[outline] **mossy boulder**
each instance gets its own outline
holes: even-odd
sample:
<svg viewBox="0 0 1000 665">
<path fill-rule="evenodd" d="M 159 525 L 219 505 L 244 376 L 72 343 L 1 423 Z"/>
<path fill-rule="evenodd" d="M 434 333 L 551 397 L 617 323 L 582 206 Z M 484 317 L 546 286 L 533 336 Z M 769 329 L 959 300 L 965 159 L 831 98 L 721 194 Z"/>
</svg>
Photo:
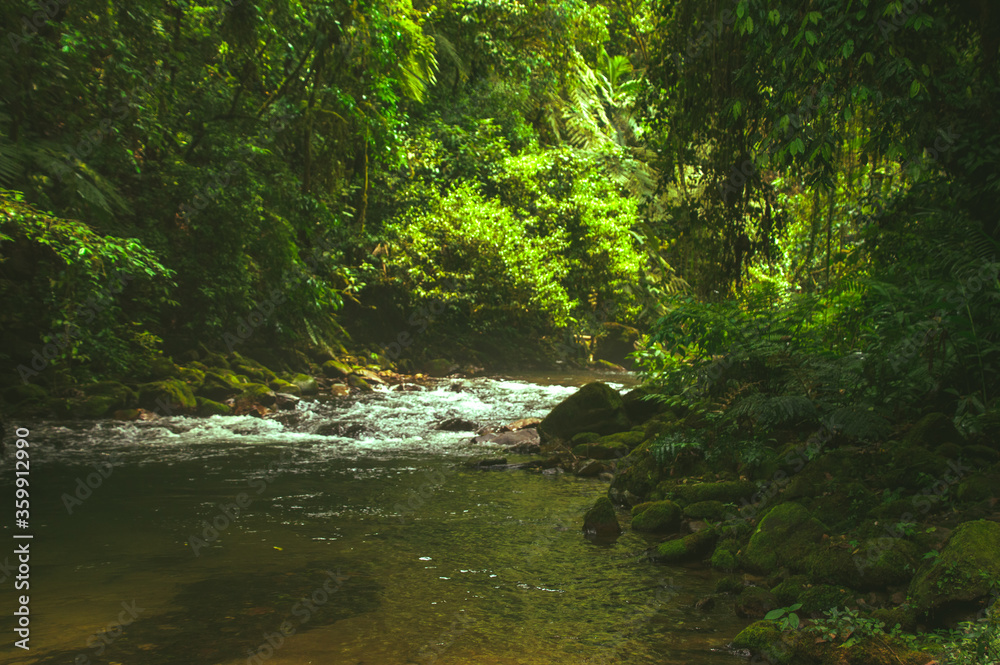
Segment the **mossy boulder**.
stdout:
<svg viewBox="0 0 1000 665">
<path fill-rule="evenodd" d="M 213 401 L 203 397 L 196 397 L 197 405 L 197 415 L 204 417 L 216 415 L 229 415 L 234 411 L 229 405 L 222 403 Z"/>
<path fill-rule="evenodd" d="M 928 617 L 933 622 L 942 621 L 953 612 L 968 609 L 978 609 L 978 603 L 990 595 L 991 588 L 1000 577 L 1000 523 L 983 520 L 962 523 L 952 533 L 938 557 L 924 562 L 910 584 L 909 595 L 917 612 Z"/>
<path fill-rule="evenodd" d="M 681 509 L 672 501 L 665 500 L 651 503 L 632 518 L 631 527 L 634 531 L 657 533 L 669 533 L 677 530 L 681 522 Z"/>
<path fill-rule="evenodd" d="M 1000 478 L 994 475 L 990 477 L 980 474 L 976 474 L 962 481 L 958 486 L 955 493 L 956 498 L 961 502 L 967 503 L 983 501 L 994 497 L 1000 489 Z"/>
<path fill-rule="evenodd" d="M 906 584 L 911 580 L 916 571 L 920 552 L 915 544 L 902 538 L 886 537 L 866 539 L 854 555 L 855 573 L 853 585 L 864 591 L 879 590 Z"/>
<path fill-rule="evenodd" d="M 742 591 L 736 601 L 734 609 L 738 617 L 753 619 L 761 619 L 770 611 L 779 607 L 775 596 L 766 589 L 755 586 L 747 586 Z"/>
<path fill-rule="evenodd" d="M 814 614 L 818 615 L 833 608 L 843 609 L 845 607 L 852 607 L 856 605 L 857 592 L 843 586 L 818 584 L 809 587 L 799 594 L 797 601 L 802 604 L 801 612 L 808 614 Z"/>
<path fill-rule="evenodd" d="M 92 395 L 78 400 L 74 400 L 72 407 L 73 416 L 91 419 L 101 418 L 120 408 L 118 398 L 112 396 L 96 395 Z"/>
<path fill-rule="evenodd" d="M 835 531 L 844 532 L 854 526 L 873 508 L 879 505 L 879 498 L 871 491 L 861 483 L 856 481 L 850 481 L 843 483 L 831 483 L 829 491 L 823 495 L 801 501 L 807 508 L 813 516 Z"/>
<path fill-rule="evenodd" d="M 652 398 L 655 392 L 645 387 L 640 386 L 635 388 L 627 393 L 622 397 L 625 410 L 630 420 L 635 423 L 645 423 L 654 416 L 666 410 L 666 406 Z"/>
<path fill-rule="evenodd" d="M 898 606 L 889 608 L 878 608 L 872 612 L 872 618 L 882 622 L 889 628 L 893 627 L 898 623 L 903 631 L 913 632 L 917 627 L 919 617 L 913 607 L 908 602 Z"/>
<path fill-rule="evenodd" d="M 631 431 L 621 432 L 600 437 L 596 443 L 603 445 L 625 445 L 629 452 L 639 446 L 645 439 L 643 431 L 629 430 Z"/>
<path fill-rule="evenodd" d="M 601 460 L 616 459 L 624 457 L 629 453 L 629 449 L 625 444 L 612 442 L 605 444 L 598 442 L 597 443 L 581 444 L 574 446 L 572 451 L 575 456 L 580 457 Z"/>
<path fill-rule="evenodd" d="M 177 376 L 191 387 L 193 391 L 197 392 L 204 384 L 206 372 L 196 368 L 188 367 L 180 367 L 178 369 Z"/>
<path fill-rule="evenodd" d="M 543 420 L 539 425 L 539 429 L 549 439 L 570 440 L 574 434 L 582 432 L 595 432 L 602 435 L 606 435 L 628 430 L 630 425 L 620 394 L 609 386 L 600 382 L 594 382 L 584 386 L 578 391 L 556 406 Z"/>
<path fill-rule="evenodd" d="M 930 413 L 921 419 L 907 432 L 903 440 L 904 445 L 908 447 L 921 447 L 931 450 L 945 443 L 952 443 L 965 444 L 964 439 L 955 426 L 952 420 L 942 413 Z"/>
<path fill-rule="evenodd" d="M 683 510 L 685 516 L 693 519 L 702 520 L 707 520 L 715 522 L 723 520 L 729 512 L 736 510 L 717 500 L 707 500 L 688 504 Z"/>
<path fill-rule="evenodd" d="M 608 497 L 600 497 L 595 503 L 593 507 L 585 513 L 583 523 L 583 530 L 586 535 L 601 539 L 617 537 L 621 533 L 621 529 L 615 508 Z"/>
<path fill-rule="evenodd" d="M 187 384 L 178 379 L 167 379 L 143 384 L 138 387 L 138 406 L 165 416 L 175 414 L 193 413 L 196 409 L 197 403 L 193 392 Z"/>
<path fill-rule="evenodd" d="M 278 376 L 274 372 L 262 366 L 254 364 L 241 364 L 234 365 L 234 369 L 238 374 L 243 375 L 255 382 L 262 383 L 266 383 Z"/>
<path fill-rule="evenodd" d="M 672 498 L 683 506 L 708 501 L 718 501 L 724 503 L 739 503 L 744 499 L 749 499 L 757 490 L 756 484 L 749 481 L 723 481 L 710 483 L 700 483 L 688 485 L 679 485 L 674 489 Z"/>
<path fill-rule="evenodd" d="M 711 552 L 719 536 L 714 529 L 709 528 L 691 534 L 687 536 L 662 543 L 655 548 L 651 556 L 654 561 L 670 564 L 677 564 L 702 559 Z"/>
<path fill-rule="evenodd" d="M 792 575 L 770 589 L 780 607 L 787 607 L 797 602 L 799 597 L 805 590 L 808 584 L 808 577 L 804 575 Z"/>
<path fill-rule="evenodd" d="M 927 484 L 927 478 L 938 478 L 942 472 L 950 470 L 947 459 L 925 448 L 901 443 L 892 447 L 890 451 L 891 464 L 880 480 L 887 487 L 901 487 L 913 491 L 923 490 Z"/>
<path fill-rule="evenodd" d="M 655 439 L 661 436 L 675 432 L 683 428 L 683 421 L 670 411 L 667 411 L 654 417 L 646 422 L 644 426 L 644 435 L 646 439 Z"/>
<path fill-rule="evenodd" d="M 240 381 L 238 375 L 227 369 L 217 368 L 205 373 L 204 381 L 201 388 L 197 391 L 199 395 L 215 401 L 221 401 L 242 392 L 245 383 Z"/>
<path fill-rule="evenodd" d="M 268 387 L 277 393 L 279 392 L 299 396 L 301 395 L 299 387 L 295 384 L 280 378 L 276 378 L 268 382 Z"/>
<path fill-rule="evenodd" d="M 778 665 L 784 665 L 791 662 L 791 651 L 782 639 L 782 632 L 776 622 L 761 620 L 753 623 L 741 631 L 734 639 L 731 645 L 733 649 L 749 651 L 754 656 L 761 656 L 771 663 Z"/>
<path fill-rule="evenodd" d="M 774 507 L 763 517 L 740 558 L 740 564 L 750 571 L 765 574 L 786 566 L 795 570 L 801 570 L 805 559 L 815 551 L 827 529 L 820 521 L 813 518 L 801 504 L 789 502 Z"/>
<path fill-rule="evenodd" d="M 328 360 L 322 364 L 322 370 L 325 377 L 337 379 L 342 379 L 350 376 L 353 372 L 351 366 L 346 363 L 336 360 Z"/>
<path fill-rule="evenodd" d="M 203 355 L 201 362 L 205 365 L 212 368 L 217 368 L 230 369 L 230 364 L 227 358 L 221 354 L 213 352 L 208 352 Z"/>
<path fill-rule="evenodd" d="M 296 373 L 289 376 L 287 380 L 298 387 L 298 395 L 305 396 L 309 396 L 318 394 L 319 390 L 317 382 L 315 378 L 301 373 Z"/>
<path fill-rule="evenodd" d="M 367 380 L 360 376 L 352 375 L 347 378 L 347 385 L 362 392 L 372 392 L 373 389 Z"/>
<path fill-rule="evenodd" d="M 645 497 L 654 489 L 660 480 L 661 468 L 649 450 L 650 443 L 647 441 L 618 461 L 618 469 L 611 484 L 610 493 L 619 503 L 626 503 L 625 496 Z"/>
<path fill-rule="evenodd" d="M 173 378 L 177 376 L 178 369 L 171 359 L 165 356 L 156 356 L 149 360 L 147 368 L 146 377 L 155 380 L 161 380 L 169 378 Z"/>
<path fill-rule="evenodd" d="M 30 383 L 18 382 L 4 389 L 3 394 L 5 400 L 13 405 L 29 402 L 40 404 L 48 400 L 49 396 L 48 391 L 44 388 L 38 385 Z"/>
<path fill-rule="evenodd" d="M 243 386 L 243 390 L 237 398 L 237 401 L 251 404 L 259 404 L 265 406 L 274 406 L 276 399 L 275 393 L 266 385 L 257 383 L 250 383 Z"/>
<path fill-rule="evenodd" d="M 576 445 L 592 443 L 596 443 L 601 438 L 600 434 L 593 432 L 581 432 L 574 435 L 571 439 L 572 444 Z"/>
<path fill-rule="evenodd" d="M 91 397 L 102 397 L 111 399 L 111 404 L 110 408 L 113 410 L 129 408 L 133 407 L 136 403 L 137 399 L 137 394 L 127 386 L 121 383 L 114 381 L 102 381 L 85 386 L 84 389 L 85 394 Z"/>
<path fill-rule="evenodd" d="M 717 547 L 713 553 L 710 562 L 711 567 L 718 570 L 731 571 L 735 569 L 736 565 L 736 558 L 731 550 L 721 547 Z"/>
</svg>

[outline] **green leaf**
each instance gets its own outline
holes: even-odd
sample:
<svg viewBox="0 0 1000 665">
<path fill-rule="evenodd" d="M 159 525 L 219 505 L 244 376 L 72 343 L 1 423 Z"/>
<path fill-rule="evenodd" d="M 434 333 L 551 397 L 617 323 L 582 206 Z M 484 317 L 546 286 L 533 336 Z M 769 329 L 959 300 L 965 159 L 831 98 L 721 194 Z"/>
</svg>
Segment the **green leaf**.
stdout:
<svg viewBox="0 0 1000 665">
<path fill-rule="evenodd" d="M 910 87 L 910 97 L 912 98 L 916 96 L 920 91 L 920 84 L 918 80 L 914 80 Z"/>
<path fill-rule="evenodd" d="M 779 609 L 776 609 L 769 612 L 765 615 L 764 620 L 773 621 L 778 619 L 784 616 L 786 610 L 783 608 Z"/>
<path fill-rule="evenodd" d="M 842 48 L 842 53 L 843 57 L 848 58 L 853 53 L 854 49 L 854 43 L 853 39 L 848 39 Z"/>
<path fill-rule="evenodd" d="M 746 12 L 746 7 L 747 3 L 746 0 L 741 0 L 738 5 L 736 11 L 737 17 L 741 19 L 745 16 Z"/>
</svg>

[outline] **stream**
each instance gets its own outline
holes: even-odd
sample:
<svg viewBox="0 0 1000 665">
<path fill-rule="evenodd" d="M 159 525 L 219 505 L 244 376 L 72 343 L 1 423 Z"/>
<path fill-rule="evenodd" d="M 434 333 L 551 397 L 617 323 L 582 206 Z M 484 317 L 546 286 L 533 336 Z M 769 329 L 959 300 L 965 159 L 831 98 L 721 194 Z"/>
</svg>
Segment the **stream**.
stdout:
<svg viewBox="0 0 1000 665">
<path fill-rule="evenodd" d="M 8 575 L 0 590 L 4 611 L 30 592 L 30 651 L 14 648 L 15 633 L 5 628 L 0 661 L 29 665 L 111 663 L 126 665 L 347 664 L 351 665 L 460 664 L 519 665 L 581 663 L 736 665 L 744 661 L 724 648 L 745 624 L 722 596 L 708 612 L 693 608 L 696 601 L 712 594 L 720 574 L 700 566 L 670 567 L 649 563 L 643 553 L 657 540 L 627 530 L 613 545 L 592 545 L 581 534 L 582 513 L 607 491 L 607 482 L 554 472 L 471 470 L 467 461 L 502 453 L 492 445 L 470 443 L 471 434 L 433 430 L 438 421 L 458 416 L 494 426 L 545 413 L 588 378 L 528 376 L 515 378 L 448 380 L 418 391 L 381 390 L 358 398 L 302 403 L 282 421 L 248 417 L 166 418 L 148 422 L 87 421 L 30 423 L 31 465 L 30 591 L 15 591 Z M 0 497 L 13 497 L 13 462 L 9 453 L 3 459 Z M 9 544 L 0 551 L 0 562 L 17 560 Z M 16 531 L 4 520 L 5 543 Z"/>
</svg>

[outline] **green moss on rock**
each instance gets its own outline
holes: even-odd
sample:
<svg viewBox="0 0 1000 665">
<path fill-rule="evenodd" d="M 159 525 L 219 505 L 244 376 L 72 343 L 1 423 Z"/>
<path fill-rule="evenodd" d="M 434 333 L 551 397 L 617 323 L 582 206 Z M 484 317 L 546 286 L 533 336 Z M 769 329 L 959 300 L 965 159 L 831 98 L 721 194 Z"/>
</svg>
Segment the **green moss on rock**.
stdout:
<svg viewBox="0 0 1000 665">
<path fill-rule="evenodd" d="M 995 477 L 988 478 L 981 474 L 976 474 L 962 481 L 957 487 L 955 496 L 961 502 L 967 503 L 983 501 L 992 498 L 998 492 L 998 479 Z"/>
<path fill-rule="evenodd" d="M 581 432 L 576 434 L 571 438 L 571 442 L 575 445 L 592 443 L 596 443 L 601 438 L 600 434 L 593 432 Z"/>
<path fill-rule="evenodd" d="M 842 608 L 855 605 L 857 593 L 846 587 L 830 585 L 818 584 L 807 588 L 798 595 L 797 602 L 802 604 L 801 612 L 809 614 L 819 614 L 833 608 Z"/>
<path fill-rule="evenodd" d="M 771 592 L 775 597 L 780 607 L 787 607 L 797 602 L 799 597 L 805 590 L 808 583 L 808 578 L 804 575 L 794 575 L 787 578 L 772 588 Z"/>
<path fill-rule="evenodd" d="M 725 571 L 731 571 L 735 569 L 736 565 L 736 559 L 733 553 L 728 549 L 718 547 L 713 553 L 710 563 L 713 568 Z"/>
<path fill-rule="evenodd" d="M 727 508 L 726 504 L 716 500 L 709 500 L 688 504 L 683 511 L 685 516 L 694 519 L 716 521 L 720 521 L 724 519 L 728 512 L 736 510 L 733 507 Z"/>
<path fill-rule="evenodd" d="M 273 391 L 283 393 L 300 396 L 300 388 L 295 384 L 279 378 L 275 378 L 267 384 Z"/>
<path fill-rule="evenodd" d="M 4 389 L 3 394 L 5 400 L 14 405 L 30 402 L 41 404 L 50 398 L 47 390 L 39 385 L 28 383 L 18 382 Z"/>
<path fill-rule="evenodd" d="M 197 406 L 196 399 L 189 385 L 178 379 L 165 379 L 165 380 L 143 384 L 138 387 L 139 396 L 138 401 L 140 407 L 159 413 L 161 415 L 170 415 L 174 413 L 189 413 L 194 412 Z"/>
<path fill-rule="evenodd" d="M 271 406 L 275 403 L 276 399 L 274 392 L 266 385 L 257 383 L 249 383 L 244 386 L 242 391 L 237 398 L 239 401 L 267 406 Z"/>
<path fill-rule="evenodd" d="M 322 364 L 322 371 L 327 378 L 342 379 L 350 376 L 353 372 L 351 366 L 346 363 L 336 360 L 328 360 Z"/>
<path fill-rule="evenodd" d="M 232 408 L 226 404 L 213 401 L 203 397 L 197 397 L 197 415 L 204 417 L 216 415 L 230 415 L 232 412 Z"/>
<path fill-rule="evenodd" d="M 801 570 L 805 559 L 816 550 L 817 546 L 827 529 L 823 524 L 811 516 L 801 504 L 791 502 L 775 506 L 764 516 L 753 535 L 740 560 L 741 565 L 754 572 L 767 573 L 786 566 L 794 570 Z"/>
<path fill-rule="evenodd" d="M 965 603 L 974 603 L 989 596 L 992 587 L 1000 577 L 1000 524 L 984 520 L 960 524 L 951 535 L 938 557 L 924 562 L 910 584 L 909 594 L 918 613 L 934 618 L 937 611 L 947 606 Z"/>
<path fill-rule="evenodd" d="M 180 367 L 178 370 L 178 377 L 190 386 L 196 393 L 203 385 L 205 380 L 206 372 L 193 367 Z"/>
<path fill-rule="evenodd" d="M 761 620 L 753 623 L 741 631 L 732 642 L 732 648 L 737 649 L 744 649 L 750 651 L 755 656 L 762 656 L 772 663 L 783 665 L 790 662 L 790 649 L 783 643 L 781 630 L 775 622 Z"/>
<path fill-rule="evenodd" d="M 655 561 L 671 564 L 681 563 L 700 559 L 708 555 L 716 543 L 718 536 L 714 529 L 705 529 L 681 538 L 665 542 L 656 547 L 652 556 Z"/>
<path fill-rule="evenodd" d="M 649 450 L 649 442 L 647 441 L 618 461 L 618 469 L 611 485 L 611 492 L 619 496 L 624 496 L 626 492 L 637 497 L 647 497 L 660 480 L 661 469 Z"/>
<path fill-rule="evenodd" d="M 595 503 L 593 507 L 584 514 L 583 529 L 586 534 L 596 536 L 600 538 L 618 536 L 621 532 L 621 528 L 618 522 L 616 510 L 608 497 L 600 497 Z"/>
<path fill-rule="evenodd" d="M 594 443 L 590 444 L 580 444 L 573 447 L 572 451 L 575 456 L 579 457 L 602 460 L 622 458 L 628 454 L 629 450 L 626 445 L 619 443 Z"/>
<path fill-rule="evenodd" d="M 719 501 L 725 503 L 738 503 L 744 499 L 749 499 L 757 490 L 756 484 L 749 481 L 721 481 L 723 482 L 703 483 L 676 486 L 672 498 L 685 507 L 690 504 L 708 501 Z"/>
<path fill-rule="evenodd" d="M 631 524 L 633 530 L 642 532 L 665 533 L 676 531 L 681 521 L 681 509 L 672 501 L 665 500 L 652 503 L 646 508 L 633 517 Z"/>
<path fill-rule="evenodd" d="M 318 385 L 315 378 L 301 373 L 297 373 L 292 375 L 286 379 L 298 387 L 300 396 L 309 396 L 318 394 L 319 390 Z"/>
<path fill-rule="evenodd" d="M 541 422 L 538 429 L 548 437 L 563 440 L 570 440 L 573 435 L 582 432 L 594 432 L 605 435 L 628 430 L 630 425 L 620 394 L 609 386 L 600 382 L 594 382 L 584 386 L 578 391 L 556 406 Z"/>
<path fill-rule="evenodd" d="M 644 433 L 641 431 L 630 430 L 632 431 L 622 432 L 601 437 L 596 443 L 603 445 L 626 446 L 628 451 L 633 450 L 645 440 Z"/>
</svg>

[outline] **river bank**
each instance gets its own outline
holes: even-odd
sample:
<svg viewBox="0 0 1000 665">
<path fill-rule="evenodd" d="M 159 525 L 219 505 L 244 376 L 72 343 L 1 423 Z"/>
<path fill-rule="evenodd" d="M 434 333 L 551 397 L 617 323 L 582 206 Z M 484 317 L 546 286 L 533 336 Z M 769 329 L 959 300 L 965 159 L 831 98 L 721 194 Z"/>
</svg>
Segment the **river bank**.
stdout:
<svg viewBox="0 0 1000 665">
<path fill-rule="evenodd" d="M 753 442 L 720 436 L 705 414 L 656 402 L 639 416 L 617 392 L 601 384 L 589 384 L 558 406 L 538 425 L 544 445 L 565 445 L 577 456 L 615 461 L 609 493 L 597 501 L 583 519 L 583 530 L 599 541 L 613 542 L 624 529 L 655 534 L 662 540 L 646 553 L 654 563 L 670 566 L 698 564 L 727 574 L 700 604 L 724 603 L 739 617 L 758 621 L 733 637 L 732 649 L 774 663 L 925 665 L 941 658 L 969 657 L 947 662 L 975 662 L 976 649 L 992 649 L 1000 623 L 991 608 L 1000 594 L 1000 505 L 1000 453 L 993 444 L 967 440 L 943 414 L 931 413 L 915 423 L 901 424 L 891 440 L 861 443 L 831 425 L 817 431 L 788 429 L 751 458 Z"/>
</svg>

